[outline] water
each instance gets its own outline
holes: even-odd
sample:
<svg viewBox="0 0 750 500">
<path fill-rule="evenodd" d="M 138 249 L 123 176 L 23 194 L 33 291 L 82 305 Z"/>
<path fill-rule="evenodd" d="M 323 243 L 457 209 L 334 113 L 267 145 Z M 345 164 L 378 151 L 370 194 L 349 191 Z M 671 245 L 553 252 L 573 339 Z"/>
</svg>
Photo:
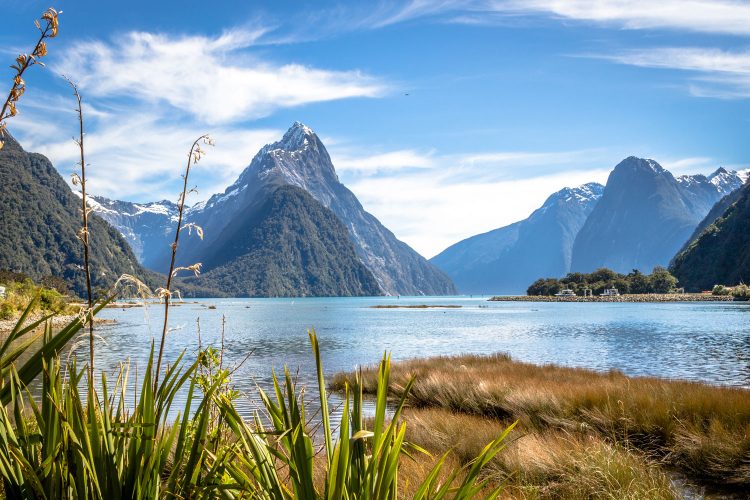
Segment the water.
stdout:
<svg viewBox="0 0 750 500">
<path fill-rule="evenodd" d="M 629 375 L 646 375 L 703 381 L 714 384 L 750 387 L 750 303 L 545 303 L 489 302 L 484 298 L 455 297 L 375 298 L 205 299 L 183 303 L 170 310 L 170 324 L 174 329 L 168 337 L 165 359 L 171 363 L 183 349 L 192 360 L 199 346 L 197 322 L 199 318 L 202 345 L 220 345 L 222 315 L 225 319 L 225 364 L 238 367 L 233 379 L 236 387 L 247 395 L 238 402 L 240 412 L 249 416 L 255 407 L 251 396 L 257 384 L 267 388 L 273 368 L 278 372 L 287 364 L 303 384 L 314 385 L 315 369 L 306 330 L 314 327 L 319 335 L 325 372 L 330 374 L 378 362 L 386 350 L 396 359 L 465 353 L 509 353 L 513 359 L 542 364 L 548 363 L 604 370 L 617 369 Z M 145 307 L 106 309 L 99 316 L 117 321 L 97 328 L 104 341 L 97 345 L 97 368 L 113 372 L 125 358 L 143 368 L 153 338 L 161 336 L 162 308 L 155 304 Z M 375 309 L 370 306 L 383 305 L 460 305 L 457 309 Z M 87 345 L 76 348 L 78 359 L 87 358 Z"/>
</svg>

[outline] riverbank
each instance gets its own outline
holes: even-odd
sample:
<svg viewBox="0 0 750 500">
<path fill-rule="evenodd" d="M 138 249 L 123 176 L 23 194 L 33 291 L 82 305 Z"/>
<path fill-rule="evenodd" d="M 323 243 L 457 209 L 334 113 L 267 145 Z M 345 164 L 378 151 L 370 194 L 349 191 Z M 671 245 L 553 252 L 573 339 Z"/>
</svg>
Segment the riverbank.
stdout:
<svg viewBox="0 0 750 500">
<path fill-rule="evenodd" d="M 53 330 L 62 328 L 72 321 L 77 315 L 56 315 L 49 319 L 52 324 Z M 3 338 L 11 332 L 16 325 L 18 318 L 12 318 L 14 319 L 0 320 L 0 338 Z M 41 319 L 45 314 L 38 312 L 29 315 L 25 322 L 25 326 L 37 320 Z M 116 319 L 104 318 L 95 318 L 94 323 L 95 325 L 116 323 Z"/>
<path fill-rule="evenodd" d="M 416 379 L 407 401 L 410 408 L 403 416 L 407 423 L 407 440 L 438 454 L 449 452 L 449 459 L 460 465 L 510 423 L 519 421 L 510 445 L 487 466 L 493 483 L 506 482 L 508 496 L 519 498 L 679 498 L 683 495 L 673 478 L 685 477 L 691 492 L 700 492 L 702 487 L 722 495 L 746 494 L 750 488 L 750 390 L 644 377 L 628 377 L 617 371 L 602 373 L 589 370 L 515 362 L 505 355 L 483 356 L 464 355 L 398 362 L 393 365 L 389 392 L 399 398 L 410 376 Z M 363 369 L 364 392 L 375 394 L 377 371 L 372 367 Z M 341 373 L 332 378 L 331 389 L 340 390 L 354 375 Z"/>
<path fill-rule="evenodd" d="M 548 296 L 495 296 L 488 299 L 489 301 L 510 302 L 622 302 L 637 303 L 641 302 L 646 303 L 653 302 L 657 303 L 662 302 L 730 302 L 734 300 L 733 296 L 727 295 L 723 296 L 697 293 L 685 293 L 683 294 L 627 294 L 616 296 L 591 296 L 587 297 L 579 296 L 568 297 Z"/>
</svg>

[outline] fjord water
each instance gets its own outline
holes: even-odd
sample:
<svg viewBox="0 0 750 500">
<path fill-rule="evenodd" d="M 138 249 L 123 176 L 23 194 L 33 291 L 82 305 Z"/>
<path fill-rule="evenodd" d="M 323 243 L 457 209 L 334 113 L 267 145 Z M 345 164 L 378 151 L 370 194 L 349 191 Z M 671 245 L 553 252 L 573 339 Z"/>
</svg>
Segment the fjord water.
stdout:
<svg viewBox="0 0 750 500">
<path fill-rule="evenodd" d="M 257 384 L 267 388 L 273 368 L 280 374 L 285 363 L 302 384 L 314 385 L 315 369 L 306 330 L 314 327 L 320 339 L 324 368 L 328 374 L 378 362 L 386 350 L 396 359 L 467 353 L 486 354 L 504 351 L 517 360 L 541 364 L 555 364 L 604 370 L 617 369 L 629 375 L 646 375 L 702 381 L 714 384 L 750 387 L 750 303 L 550 303 L 488 302 L 486 297 L 372 297 L 368 298 L 221 299 L 189 300 L 170 309 L 170 324 L 174 330 L 169 334 L 165 359 L 171 363 L 183 349 L 192 360 L 199 346 L 198 319 L 202 346 L 221 344 L 222 316 L 225 320 L 225 365 L 238 368 L 232 379 L 238 389 L 251 396 Z M 111 372 L 125 359 L 142 368 L 153 340 L 161 334 L 162 308 L 155 304 L 143 307 L 105 309 L 100 316 L 116 322 L 97 327 L 103 339 L 97 346 L 97 368 Z M 378 305 L 404 306 L 421 304 L 462 306 L 458 308 L 372 308 Z M 255 406 L 249 398 L 241 398 L 238 407 L 248 415 Z M 87 346 L 75 349 L 79 359 L 86 359 Z"/>
</svg>

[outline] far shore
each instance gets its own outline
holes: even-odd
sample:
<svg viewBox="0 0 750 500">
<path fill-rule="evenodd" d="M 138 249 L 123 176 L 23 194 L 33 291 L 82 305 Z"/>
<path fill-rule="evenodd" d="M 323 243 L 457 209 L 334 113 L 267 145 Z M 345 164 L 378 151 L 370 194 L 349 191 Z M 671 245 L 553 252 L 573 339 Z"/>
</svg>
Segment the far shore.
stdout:
<svg viewBox="0 0 750 500">
<path fill-rule="evenodd" d="M 493 296 L 488 301 L 513 302 L 635 302 L 639 303 L 658 302 L 730 302 L 735 299 L 729 295 L 724 296 L 698 293 L 683 293 L 681 294 L 625 294 L 617 296 L 590 296 L 586 297 L 582 296 L 565 297 L 551 296 Z"/>
</svg>

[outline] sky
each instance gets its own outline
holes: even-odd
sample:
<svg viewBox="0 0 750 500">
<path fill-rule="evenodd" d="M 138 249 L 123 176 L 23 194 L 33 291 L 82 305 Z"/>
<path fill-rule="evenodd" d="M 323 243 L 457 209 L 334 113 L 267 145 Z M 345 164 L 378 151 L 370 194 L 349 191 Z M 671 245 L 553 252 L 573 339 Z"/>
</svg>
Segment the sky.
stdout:
<svg viewBox="0 0 750 500">
<path fill-rule="evenodd" d="M 188 202 L 200 201 L 230 185 L 264 144 L 276 141 L 295 120 L 314 129 L 328 149 L 340 178 L 370 211 L 400 238 L 428 258 L 464 238 L 524 219 L 554 191 L 593 181 L 604 183 L 615 164 L 630 155 L 653 158 L 675 174 L 709 173 L 720 166 L 742 170 L 750 165 L 750 2 L 723 0 L 543 0 L 281 1 L 127 1 L 60 0 L 60 35 L 50 42 L 46 68 L 32 68 L 26 78 L 28 89 L 7 128 L 27 150 L 46 154 L 66 179 L 75 170 L 77 125 L 72 94 L 61 74 L 77 82 L 84 100 L 89 191 L 110 198 L 141 202 L 177 198 L 188 148 L 196 137 L 208 132 L 216 142 L 190 176 L 199 193 Z M 50 0 L 0 0 L 0 56 L 9 62 L 0 71 L 0 80 L 10 85 L 13 71 L 7 68 L 18 53 L 30 51 L 38 36 L 33 24 Z"/>
</svg>

